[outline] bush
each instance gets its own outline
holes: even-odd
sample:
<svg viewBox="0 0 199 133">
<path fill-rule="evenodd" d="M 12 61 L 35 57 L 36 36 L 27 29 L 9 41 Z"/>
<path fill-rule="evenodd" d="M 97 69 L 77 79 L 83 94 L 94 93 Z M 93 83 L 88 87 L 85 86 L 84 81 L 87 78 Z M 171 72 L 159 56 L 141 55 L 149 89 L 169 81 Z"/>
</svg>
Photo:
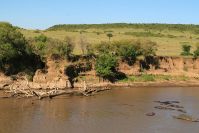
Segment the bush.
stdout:
<svg viewBox="0 0 199 133">
<path fill-rule="evenodd" d="M 71 56 L 72 58 L 72 54 L 74 47 L 74 43 L 71 38 L 67 37 L 62 41 L 55 39 L 45 37 L 47 36 L 41 35 L 34 38 L 31 38 L 29 41 L 29 43 L 34 52 L 38 55 L 42 57 L 42 59 L 45 59 L 47 56 L 56 55 L 66 58 L 65 57 L 70 60 Z"/>
<path fill-rule="evenodd" d="M 96 54 L 98 54 L 101 55 L 99 54 L 111 53 L 109 54 L 114 53 L 114 49 L 113 45 L 109 42 L 102 42 L 100 43 L 96 45 L 95 45 L 94 49 Z"/>
<path fill-rule="evenodd" d="M 183 56 L 187 56 L 194 55 L 190 52 L 191 50 L 191 45 L 185 44 L 183 45 L 182 46 L 182 51 L 184 51 L 180 54 Z"/>
<path fill-rule="evenodd" d="M 47 36 L 46 36 L 43 34 L 40 35 L 35 37 L 35 41 L 40 42 L 41 42 L 45 43 L 47 40 L 48 39 Z"/>
<path fill-rule="evenodd" d="M 131 65 L 134 63 L 137 57 L 138 56 L 142 55 L 146 57 L 147 56 L 152 56 L 156 55 L 157 48 L 157 44 L 154 42 L 147 40 L 136 40 L 138 41 L 132 40 L 120 40 L 122 41 L 108 42 L 101 42 L 101 43 L 96 45 L 93 51 L 95 51 L 95 52 L 97 55 L 104 54 L 108 53 L 113 55 L 118 56 L 124 61 L 126 61 Z"/>
<path fill-rule="evenodd" d="M 116 57 L 110 54 L 103 54 L 101 55 L 97 58 L 95 66 L 96 72 L 98 76 L 103 78 L 104 79 L 110 79 L 115 76 L 116 69 L 117 65 L 117 61 Z"/>
<path fill-rule="evenodd" d="M 70 60 L 71 60 L 71 58 L 74 48 L 75 45 L 73 40 L 71 40 L 73 39 L 69 37 L 65 37 L 63 44 L 65 46 L 65 50 L 64 51 L 67 59 Z"/>
<path fill-rule="evenodd" d="M 149 56 L 155 56 L 156 55 L 157 47 L 157 43 L 149 40 L 139 40 L 136 42 L 138 46 L 139 44 L 141 48 L 141 54 L 146 57 Z"/>
<path fill-rule="evenodd" d="M 199 43 L 197 44 L 196 45 L 196 51 L 195 49 L 193 56 L 194 54 L 194 58 L 197 58 L 199 55 Z"/>
<path fill-rule="evenodd" d="M 140 46 L 135 43 L 136 42 L 130 41 L 117 41 L 119 42 L 114 42 L 113 45 L 115 47 L 115 51 L 116 55 L 120 56 L 122 59 L 123 60 L 127 61 L 129 64 L 133 64 L 135 61 L 138 55 L 139 56 L 141 53 Z"/>
</svg>

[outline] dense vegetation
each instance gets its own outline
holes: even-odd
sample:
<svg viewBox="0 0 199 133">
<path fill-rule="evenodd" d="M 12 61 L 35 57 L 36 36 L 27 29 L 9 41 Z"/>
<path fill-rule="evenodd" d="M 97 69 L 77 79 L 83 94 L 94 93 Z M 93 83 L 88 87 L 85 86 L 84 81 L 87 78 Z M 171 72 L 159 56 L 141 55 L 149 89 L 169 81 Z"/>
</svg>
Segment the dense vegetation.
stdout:
<svg viewBox="0 0 199 133">
<path fill-rule="evenodd" d="M 38 36 L 37 36 L 34 38 L 29 38 L 28 43 L 33 51 L 38 55 L 44 60 L 49 56 L 55 55 L 61 57 L 66 57 L 69 61 L 71 57 L 74 47 L 74 43 L 71 38 L 67 37 L 62 41 L 55 39 L 49 38 L 42 34 Z"/>
<path fill-rule="evenodd" d="M 4 72 L 5 74 L 10 75 L 15 74 L 22 71 L 30 74 L 36 70 L 37 69 L 43 67 L 43 63 L 41 62 L 40 57 L 33 53 L 31 49 L 27 44 L 27 42 L 21 33 L 17 31 L 17 28 L 7 23 L 0 23 L 0 70 Z"/>
<path fill-rule="evenodd" d="M 191 50 L 191 45 L 185 44 L 183 45 L 182 46 L 182 50 L 183 50 L 181 54 L 181 55 L 185 56 L 189 56 L 192 55 Z"/>
<path fill-rule="evenodd" d="M 108 41 L 102 41 L 94 45 L 86 40 L 86 37 L 82 36 L 83 33 L 80 34 L 81 38 L 76 42 L 73 37 L 65 36 L 65 39 L 57 39 L 46 36 L 44 32 L 37 31 L 37 36 L 26 38 L 20 33 L 20 29 L 11 25 L 7 23 L 0 23 L 0 68 L 5 74 L 9 75 L 16 74 L 20 72 L 24 72 L 33 74 L 39 68 L 44 68 L 46 59 L 50 57 L 54 60 L 60 59 L 64 60 L 65 59 L 71 64 L 65 67 L 65 73 L 73 83 L 78 76 L 80 72 L 95 69 L 96 75 L 104 79 L 112 81 L 120 79 L 125 76 L 118 71 L 118 63 L 123 62 L 133 65 L 138 57 L 143 57 L 143 69 L 147 68 L 146 58 L 152 57 L 156 55 L 158 44 L 155 42 L 148 39 L 141 38 L 137 39 L 121 39 L 116 41 L 111 38 L 115 38 L 114 32 L 111 31 L 110 28 L 127 27 L 139 28 L 143 28 L 147 31 L 138 33 L 134 32 L 125 32 L 124 34 L 134 35 L 139 36 L 146 36 L 161 37 L 166 35 L 159 33 L 153 33 L 146 30 L 153 29 L 168 29 L 184 31 L 196 31 L 199 27 L 196 25 L 179 25 L 157 24 L 119 24 L 85 25 L 58 25 L 50 28 L 49 30 L 59 30 L 64 29 L 68 30 L 94 28 L 98 28 L 107 29 L 105 33 Z M 186 56 L 194 56 L 195 58 L 199 56 L 199 47 L 192 51 L 192 46 L 187 43 L 182 46 L 182 51 L 181 55 Z M 81 54 L 77 55 L 73 52 L 76 45 L 81 49 Z M 171 38 L 174 36 L 170 36 Z"/>
<path fill-rule="evenodd" d="M 183 44 L 182 46 L 182 50 L 181 55 L 184 56 L 193 56 L 195 58 L 199 57 L 199 44 L 196 44 L 196 49 L 192 52 L 194 53 L 191 52 L 192 46 L 188 44 Z"/>
<path fill-rule="evenodd" d="M 111 80 L 112 79 L 116 76 L 115 73 L 116 75 L 117 60 L 115 56 L 111 54 L 106 53 L 108 54 L 103 54 L 98 57 L 96 63 L 95 67 L 97 75 L 100 77 L 104 78 L 102 79 L 107 79 Z"/>
<path fill-rule="evenodd" d="M 199 25 L 195 25 L 181 24 L 148 24 L 136 24 L 118 23 L 115 23 L 111 24 L 69 24 L 57 25 L 53 26 L 46 30 L 65 30 L 70 31 L 82 29 L 90 29 L 88 28 L 97 29 L 103 29 L 120 28 L 132 28 L 137 29 L 154 30 L 159 30 L 159 31 L 167 29 L 169 30 L 184 31 L 192 31 L 198 33 L 199 31 Z"/>
</svg>

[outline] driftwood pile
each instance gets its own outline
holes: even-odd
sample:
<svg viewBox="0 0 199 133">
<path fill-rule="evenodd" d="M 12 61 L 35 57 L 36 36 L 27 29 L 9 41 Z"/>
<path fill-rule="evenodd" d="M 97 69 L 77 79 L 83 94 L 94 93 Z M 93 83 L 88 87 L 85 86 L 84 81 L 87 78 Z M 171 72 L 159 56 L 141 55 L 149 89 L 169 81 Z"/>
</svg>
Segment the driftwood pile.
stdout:
<svg viewBox="0 0 199 133">
<path fill-rule="evenodd" d="M 84 87 L 83 85 L 82 89 L 60 89 L 56 88 L 49 90 L 44 90 L 42 89 L 38 90 L 30 88 L 29 83 L 27 80 L 26 85 L 21 86 L 16 84 L 16 82 L 10 85 L 8 90 L 5 90 L 5 93 L 9 94 L 9 96 L 1 97 L 4 98 L 8 98 L 15 97 L 20 98 L 37 97 L 41 100 L 41 99 L 48 98 L 52 99 L 54 97 L 62 95 L 74 95 L 91 96 L 97 94 L 98 92 L 110 90 L 111 89 L 107 87 L 101 88 L 91 88 L 87 87 L 85 83 L 84 82 Z"/>
</svg>

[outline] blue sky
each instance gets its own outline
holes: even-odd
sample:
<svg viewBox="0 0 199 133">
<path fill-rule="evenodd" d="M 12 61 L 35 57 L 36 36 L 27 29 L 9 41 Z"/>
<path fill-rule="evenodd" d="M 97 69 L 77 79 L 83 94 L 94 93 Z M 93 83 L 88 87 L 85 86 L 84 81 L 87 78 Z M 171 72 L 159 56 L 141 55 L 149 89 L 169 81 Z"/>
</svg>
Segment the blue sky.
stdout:
<svg viewBox="0 0 199 133">
<path fill-rule="evenodd" d="M 99 23 L 116 23 L 120 22 L 133 23 L 174 23 L 195 24 L 199 24 L 199 0 L 0 0 L 0 21 L 6 21 L 11 23 L 14 25 L 20 26 L 25 28 L 44 29 L 56 24 L 62 24 Z"/>
</svg>

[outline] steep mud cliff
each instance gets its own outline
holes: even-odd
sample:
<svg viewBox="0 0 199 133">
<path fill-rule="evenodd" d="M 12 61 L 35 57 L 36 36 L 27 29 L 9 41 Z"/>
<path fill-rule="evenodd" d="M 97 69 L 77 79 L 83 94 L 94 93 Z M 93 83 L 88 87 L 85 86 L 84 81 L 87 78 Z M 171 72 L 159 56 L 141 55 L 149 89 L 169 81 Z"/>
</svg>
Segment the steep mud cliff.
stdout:
<svg viewBox="0 0 199 133">
<path fill-rule="evenodd" d="M 155 57 L 147 57 L 146 59 L 142 60 L 138 60 L 132 65 L 127 64 L 129 63 L 121 62 L 119 64 L 118 71 L 122 72 L 123 73 L 128 76 L 131 75 L 139 75 L 143 73 L 149 74 L 160 75 L 182 76 L 186 76 L 194 79 L 198 79 L 199 77 L 199 59 L 190 58 L 176 57 L 162 57 L 159 56 Z M 29 82 L 29 86 L 32 88 L 38 89 L 65 88 L 68 86 L 68 77 L 66 76 L 64 71 L 66 66 L 68 65 L 68 62 L 64 60 L 53 60 L 49 58 L 46 63 L 46 68 L 42 70 L 37 70 L 33 78 L 33 82 Z M 16 81 L 14 80 L 10 77 L 6 76 L 2 73 L 0 73 L 0 88 L 3 88 Z M 96 79 L 97 79 L 94 69 L 90 71 L 85 72 L 81 75 L 84 75 L 86 77 L 86 81 L 88 82 L 92 82 L 91 78 Z M 17 81 L 19 86 L 23 84 L 27 84 L 25 78 L 22 78 Z"/>
<path fill-rule="evenodd" d="M 120 63 L 119 68 L 119 70 L 127 75 L 137 75 L 141 73 L 141 72 L 145 72 L 148 74 L 157 74 L 179 76 L 198 77 L 199 75 L 199 59 L 190 58 L 176 57 L 161 57 L 157 56 L 159 57 L 149 57 L 144 60 L 137 60 L 135 64 L 131 66 L 126 63 Z"/>
</svg>

